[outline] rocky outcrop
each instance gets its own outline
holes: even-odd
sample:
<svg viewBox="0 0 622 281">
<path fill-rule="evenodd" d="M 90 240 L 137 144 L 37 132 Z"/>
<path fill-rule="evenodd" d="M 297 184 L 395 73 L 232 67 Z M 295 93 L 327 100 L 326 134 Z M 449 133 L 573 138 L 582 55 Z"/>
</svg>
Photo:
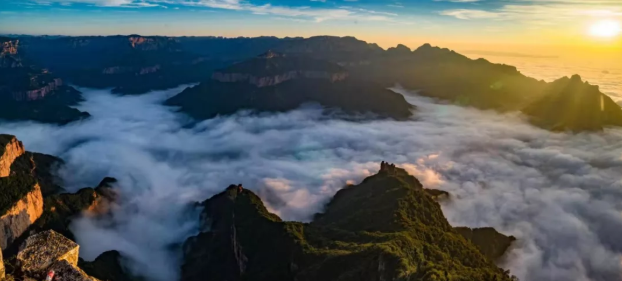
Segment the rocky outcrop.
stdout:
<svg viewBox="0 0 622 281">
<path fill-rule="evenodd" d="M 28 237 L 21 246 L 16 258 L 17 262 L 16 266 L 20 269 L 19 273 L 23 275 L 22 278 L 33 278 L 37 280 L 42 280 L 48 273 L 53 271 L 54 280 L 77 281 L 97 281 L 97 279 L 89 276 L 77 266 L 79 258 L 79 245 L 58 233 L 51 231 L 45 231 Z"/>
<path fill-rule="evenodd" d="M 285 73 L 272 76 L 259 77 L 243 73 L 226 73 L 216 72 L 212 74 L 212 79 L 222 82 L 228 83 L 233 82 L 244 82 L 252 84 L 258 87 L 263 87 L 272 86 L 294 79 L 325 79 L 333 82 L 345 80 L 348 76 L 348 72 L 333 73 L 318 71 L 290 71 Z"/>
<path fill-rule="evenodd" d="M 34 188 L 22 198 L 15 203 L 11 208 L 0 217 L 0 248 L 4 250 L 27 230 L 43 213 L 43 199 L 39 185 L 35 184 Z"/>
<path fill-rule="evenodd" d="M 6 177 L 10 175 L 11 169 L 10 171 L 11 166 L 16 159 L 25 153 L 24 147 L 21 141 L 18 140 L 15 136 L 9 135 L 4 135 L 0 134 L 0 177 Z"/>
<path fill-rule="evenodd" d="M 2 49 L 0 53 L 0 68 L 17 68 L 22 66 L 21 58 L 17 56 L 19 44 L 20 40 L 14 40 L 7 38 L 0 37 L 0 46 Z"/>
<path fill-rule="evenodd" d="M 216 71 L 212 74 L 212 79 L 224 83 L 249 83 L 258 87 L 265 87 L 277 85 L 291 80 L 300 79 L 321 79 L 333 82 L 342 81 L 348 77 L 348 72 L 339 66 L 330 62 L 318 60 L 302 56 L 295 57 L 291 57 L 271 51 L 269 51 L 257 57 L 237 64 L 224 69 Z"/>
<path fill-rule="evenodd" d="M 61 78 L 56 78 L 42 87 L 35 89 L 22 92 L 14 92 L 13 95 L 14 100 L 19 101 L 32 101 L 44 99 L 47 96 L 54 93 L 59 87 L 63 86 L 63 82 Z"/>
<path fill-rule="evenodd" d="M 53 231 L 45 231 L 28 237 L 20 247 L 17 257 L 17 264 L 24 273 L 32 277 L 38 276 L 45 276 L 46 269 L 57 261 L 62 260 L 67 261 L 70 265 L 77 266 L 79 255 L 79 245 L 58 233 Z"/>
<path fill-rule="evenodd" d="M 83 215 L 93 217 L 98 217 L 108 215 L 118 196 L 113 186 L 117 180 L 113 178 L 105 178 L 96 188 L 83 188 L 74 193 L 66 193 L 56 194 L 49 196 L 44 199 L 44 209 L 40 219 L 35 222 L 32 228 L 37 231 L 53 230 L 73 240 L 74 236 L 69 228 L 72 218 Z"/>
</svg>

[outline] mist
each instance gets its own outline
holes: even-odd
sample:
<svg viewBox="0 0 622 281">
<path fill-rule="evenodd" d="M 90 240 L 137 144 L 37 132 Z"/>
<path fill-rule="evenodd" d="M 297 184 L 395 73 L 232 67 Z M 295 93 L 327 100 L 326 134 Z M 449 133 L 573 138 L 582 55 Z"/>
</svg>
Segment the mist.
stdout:
<svg viewBox="0 0 622 281">
<path fill-rule="evenodd" d="M 95 185 L 106 176 L 117 177 L 121 198 L 110 219 L 96 220 L 86 217 L 75 220 L 71 226 L 81 247 L 81 257 L 90 261 L 106 250 L 118 250 L 126 257 L 129 268 L 153 281 L 170 281 L 179 278 L 180 255 L 172 249 L 198 230 L 198 215 L 189 205 L 206 199 L 232 184 L 241 183 L 261 196 L 269 209 L 286 220 L 309 221 L 345 183 L 357 183 L 378 170 L 380 161 L 389 161 L 405 168 L 428 188 L 442 189 L 452 193 L 451 199 L 442 204 L 444 214 L 453 226 L 490 227 L 518 239 L 501 265 L 523 280 L 617 280 L 621 278 L 622 241 L 618 238 L 622 230 L 622 129 L 608 129 L 601 133 L 566 134 L 549 132 L 528 125 L 520 114 L 502 114 L 438 103 L 397 88 L 417 109 L 413 120 L 400 122 L 388 120 L 351 122 L 327 117 L 318 106 L 309 105 L 287 113 L 257 115 L 246 112 L 196 123 L 173 108 L 162 106 L 163 101 L 187 87 L 181 87 L 137 96 L 115 96 L 108 90 L 81 89 L 86 100 L 77 107 L 91 113 L 93 118 L 63 126 L 45 125 L 28 122 L 0 123 L 0 132 L 13 134 L 23 141 L 28 150 L 59 156 L 67 162 L 59 173 L 68 192 Z"/>
</svg>

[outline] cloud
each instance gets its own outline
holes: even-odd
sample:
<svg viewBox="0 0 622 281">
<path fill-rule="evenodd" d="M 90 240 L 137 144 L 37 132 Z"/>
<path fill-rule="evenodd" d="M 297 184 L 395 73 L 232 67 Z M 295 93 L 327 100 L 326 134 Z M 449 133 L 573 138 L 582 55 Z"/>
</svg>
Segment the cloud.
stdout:
<svg viewBox="0 0 622 281">
<path fill-rule="evenodd" d="M 482 19 L 497 18 L 503 20 L 513 21 L 538 25 L 551 25 L 560 24 L 568 22 L 574 22 L 586 16 L 594 18 L 611 17 L 622 17 L 622 0 L 597 0 L 593 1 L 575 0 L 521 0 L 502 5 L 501 7 L 488 10 L 474 9 L 467 9 L 445 10 L 440 12 L 441 15 L 452 16 L 461 19 Z"/>
<path fill-rule="evenodd" d="M 468 3 L 479 2 L 482 0 L 433 0 L 436 2 L 445 2 L 462 3 Z"/>
<path fill-rule="evenodd" d="M 358 182 L 377 171 L 380 161 L 393 161 L 418 177 L 425 186 L 450 191 L 453 199 L 442 204 L 442 208 L 451 225 L 477 227 L 490 226 L 519 239 L 503 265 L 522 280 L 618 280 L 621 270 L 622 244 L 618 237 L 622 230 L 622 129 L 609 129 L 602 133 L 576 134 L 552 133 L 527 125 L 519 114 L 502 114 L 442 104 L 399 90 L 418 108 L 415 120 L 401 122 L 386 120 L 351 122 L 326 118 L 315 105 L 286 113 L 253 115 L 246 112 L 192 124 L 188 118 L 160 105 L 162 101 L 184 89 L 180 88 L 137 96 L 116 96 L 105 90 L 81 89 L 87 99 L 78 107 L 94 115 L 90 119 L 60 127 L 30 123 L 0 123 L 0 132 L 18 135 L 28 150 L 58 155 L 68 163 L 60 173 L 68 190 L 95 185 L 106 175 L 120 179 L 121 200 L 113 212 L 113 217 L 105 220 L 79 219 L 71 225 L 81 246 L 81 255 L 90 260 L 105 250 L 117 249 L 130 259 L 131 268 L 155 281 L 176 280 L 179 266 L 179 254 L 171 249 L 197 232 L 197 213 L 188 205 L 222 191 L 227 185 L 240 183 L 259 194 L 271 210 L 288 220 L 308 220 L 345 184 Z"/>
<path fill-rule="evenodd" d="M 450 16 L 460 19 L 466 20 L 471 19 L 486 19 L 497 18 L 501 17 L 501 14 L 482 10 L 462 9 L 456 9 L 452 10 L 447 10 L 439 12 L 441 15 Z"/>
<path fill-rule="evenodd" d="M 163 4 L 184 6 L 199 7 L 236 11 L 243 11 L 258 15 L 269 15 L 279 17 L 302 18 L 303 20 L 319 22 L 335 20 L 375 21 L 394 22 L 398 21 L 394 18 L 398 15 L 392 13 L 362 9 L 346 8 L 319 8 L 307 6 L 283 6 L 268 4 L 257 5 L 249 1 L 235 0 L 33 0 L 40 5 L 49 5 L 52 3 L 59 3 L 64 5 L 68 5 L 76 3 L 105 7 L 128 7 L 132 8 L 153 7 L 163 6 Z"/>
</svg>

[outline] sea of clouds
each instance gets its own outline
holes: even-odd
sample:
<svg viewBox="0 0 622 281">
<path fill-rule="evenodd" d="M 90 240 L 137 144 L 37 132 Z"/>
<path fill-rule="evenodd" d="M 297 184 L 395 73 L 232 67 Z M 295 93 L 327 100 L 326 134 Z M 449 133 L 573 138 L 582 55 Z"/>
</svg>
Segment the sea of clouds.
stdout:
<svg viewBox="0 0 622 281">
<path fill-rule="evenodd" d="M 63 126 L 45 125 L 33 123 L 0 123 L 0 132 L 13 134 L 23 141 L 28 150 L 56 155 L 68 162 L 59 173 L 69 191 L 96 184 L 107 175 L 118 179 L 121 198 L 112 218 L 103 221 L 84 218 L 74 221 L 71 226 L 81 246 L 81 256 L 90 261 L 106 250 L 118 250 L 129 259 L 128 265 L 135 271 L 155 281 L 173 281 L 178 277 L 180 257 L 173 249 L 197 231 L 198 216 L 188 205 L 208 198 L 231 184 L 241 183 L 261 195 L 269 209 L 285 219 L 308 221 L 345 183 L 357 183 L 378 170 L 380 161 L 389 161 L 405 168 L 427 187 L 450 191 L 452 199 L 442 204 L 443 210 L 451 225 L 477 227 L 492 226 L 501 232 L 518 238 L 502 265 L 523 280 L 619 280 L 622 276 L 622 129 L 609 129 L 599 133 L 569 134 L 548 132 L 528 125 L 520 114 L 500 114 L 438 103 L 399 89 L 417 109 L 413 120 L 400 122 L 388 120 L 351 122 L 326 117 L 320 108 L 311 105 L 287 113 L 254 115 L 246 112 L 196 123 L 160 103 L 186 86 L 137 96 L 116 96 L 105 90 L 80 89 L 86 99 L 78 108 L 92 113 L 92 118 Z"/>
</svg>

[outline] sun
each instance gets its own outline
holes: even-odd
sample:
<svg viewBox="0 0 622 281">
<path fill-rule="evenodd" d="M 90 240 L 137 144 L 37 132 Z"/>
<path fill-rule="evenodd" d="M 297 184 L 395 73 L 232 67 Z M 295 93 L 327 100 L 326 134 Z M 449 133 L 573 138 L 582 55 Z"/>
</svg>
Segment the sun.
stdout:
<svg viewBox="0 0 622 281">
<path fill-rule="evenodd" d="M 620 35 L 622 32 L 622 26 L 619 21 L 611 20 L 603 20 L 593 23 L 589 30 L 590 35 L 597 37 L 611 38 Z"/>
</svg>

